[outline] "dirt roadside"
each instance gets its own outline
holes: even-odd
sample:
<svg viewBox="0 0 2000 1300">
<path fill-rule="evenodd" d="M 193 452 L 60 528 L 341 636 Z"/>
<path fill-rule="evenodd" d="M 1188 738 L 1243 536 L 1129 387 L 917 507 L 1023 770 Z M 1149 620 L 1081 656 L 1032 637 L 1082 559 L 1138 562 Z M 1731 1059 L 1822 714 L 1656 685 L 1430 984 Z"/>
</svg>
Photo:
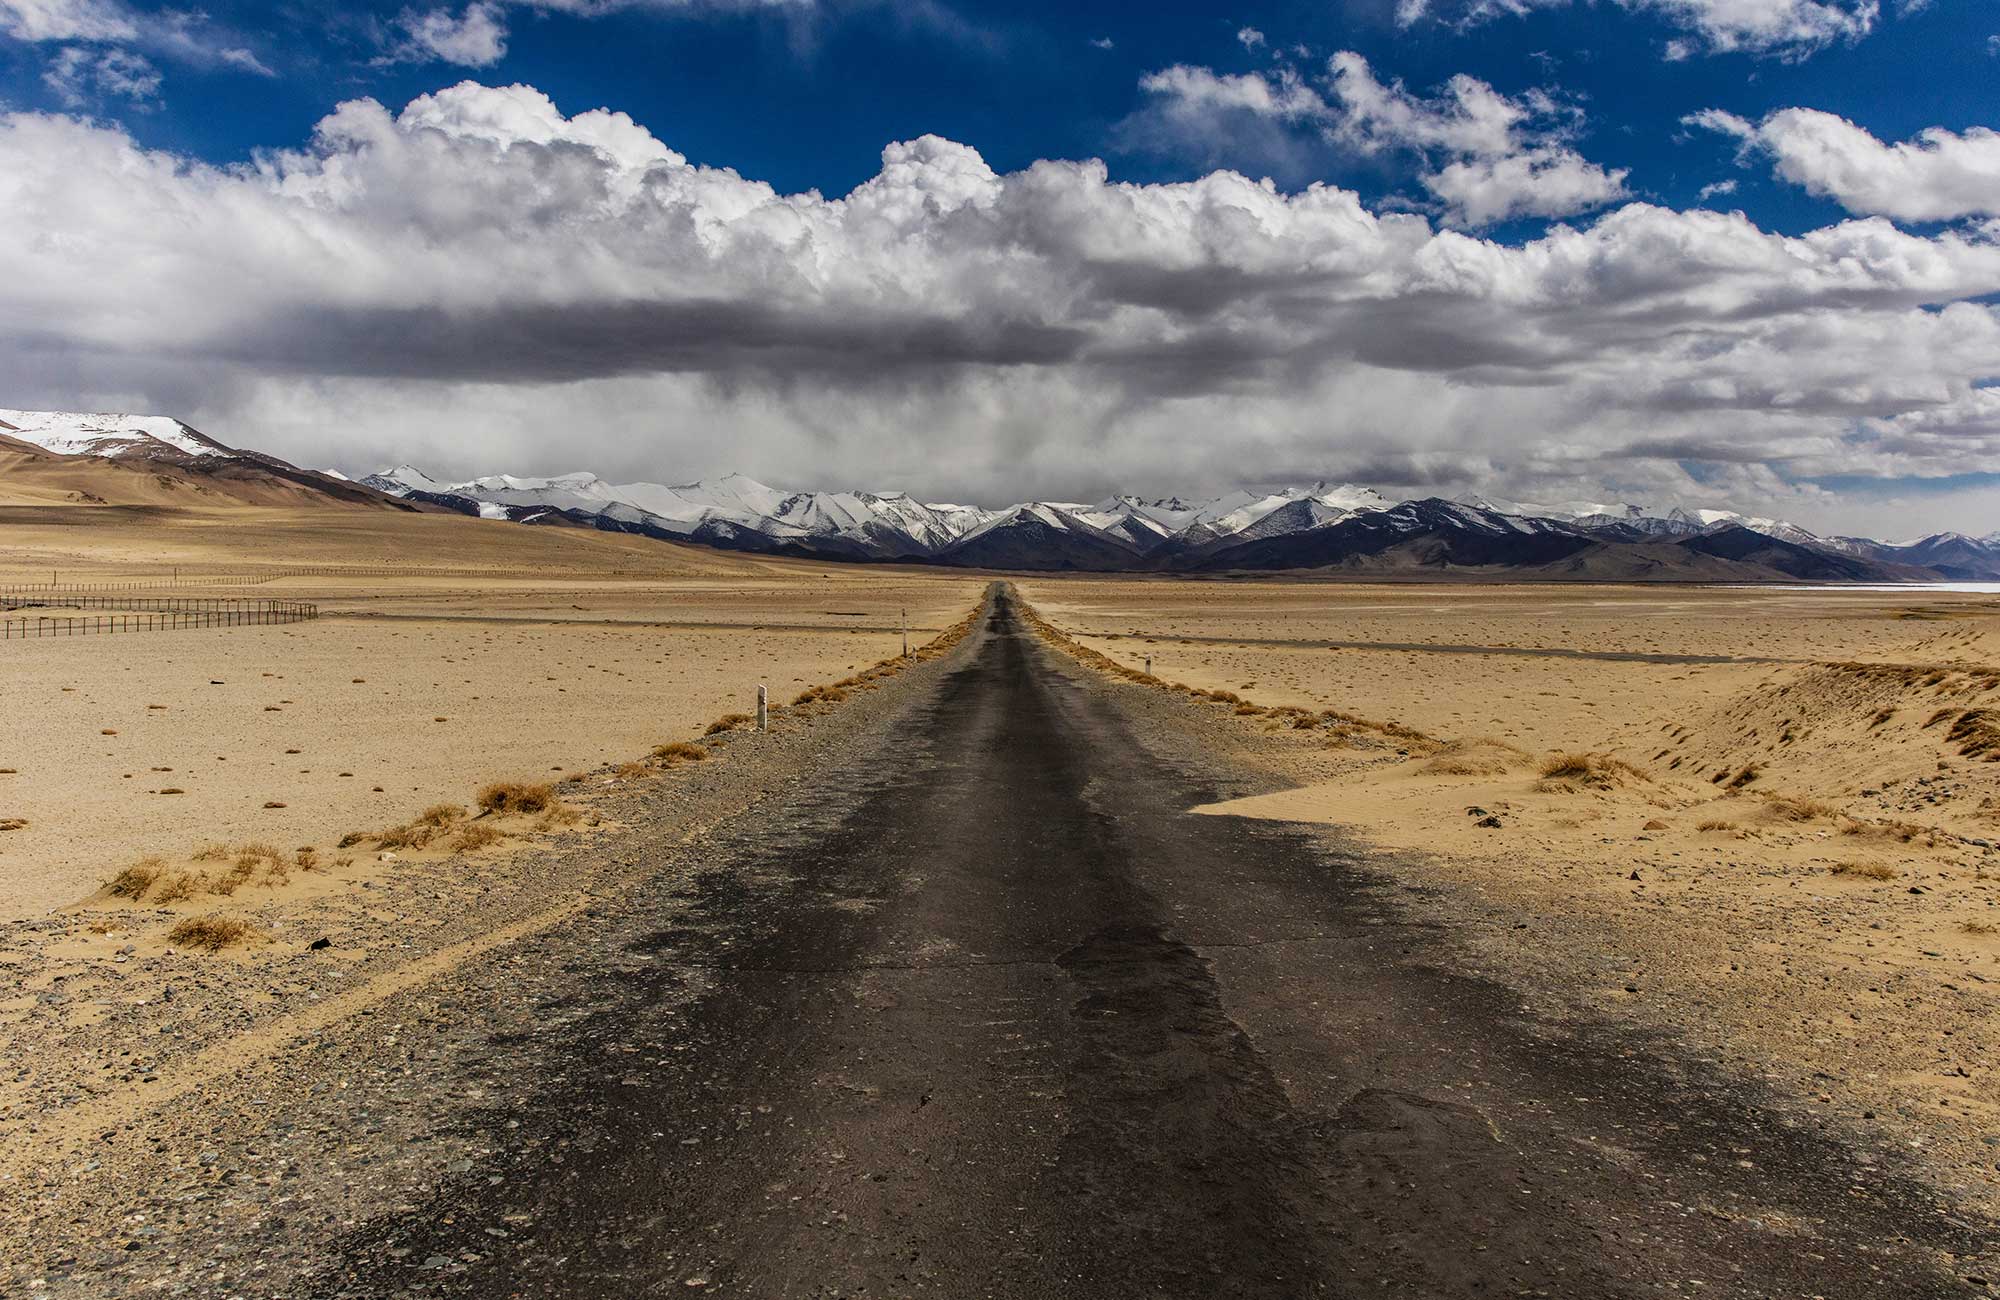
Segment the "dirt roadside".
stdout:
<svg viewBox="0 0 2000 1300">
<path fill-rule="evenodd" d="M 731 730 L 700 741 L 711 757 L 626 777 L 602 769 L 562 792 L 582 817 L 505 851 L 375 864 L 368 878 L 266 901 L 245 913 L 272 941 L 211 955 L 92 932 L 107 914 L 87 907 L 0 928 L 0 964 L 15 989 L 0 1114 L 0 1291 L 99 1297 L 165 1288 L 204 1295 L 203 1271 L 226 1264 L 235 1279 L 284 1274 L 329 1234 L 422 1189 L 472 1156 L 446 1117 L 505 1092 L 507 1080 L 465 1087 L 494 1031 L 525 1012 L 517 991 L 533 975 L 541 934 L 565 922 L 587 929 L 591 908 L 635 884 L 699 871 L 703 836 L 803 782 L 851 743 L 877 733 L 916 688 L 940 672 L 971 616 L 899 666 L 773 712 L 770 731 Z M 456 1063 L 450 1071 L 429 1068 L 446 1054 Z"/>
<path fill-rule="evenodd" d="M 1150 743 L 1234 793 L 1209 810 L 1313 825 L 1331 846 L 1369 846 L 1363 860 L 1446 932 L 1463 957 L 1457 969 L 1505 983 L 1554 1024 L 1603 1023 L 1630 1026 L 1679 1042 L 1690 1057 L 1745 1081 L 1800 1127 L 1832 1133 L 1885 1168 L 1907 1168 L 1973 1222 L 2000 1215 L 2000 1087 L 1994 1070 L 2000 1035 L 2000 971 L 1981 953 L 1947 953 L 1969 890 L 1982 899 L 2000 869 L 1991 845 L 1951 840 L 1928 851 L 1939 860 L 1921 879 L 1840 878 L 1810 864 L 1830 832 L 1769 817 L 1775 828 L 1733 843 L 1725 871 L 1706 870 L 1639 828 L 1649 816 L 1669 816 L 1656 789 L 1557 788 L 1509 769 L 1441 779 L 1424 773 L 1432 798 L 1402 806 L 1392 837 L 1346 813 L 1346 801 L 1367 799 L 1385 776 L 1463 757 L 1449 742 L 1397 724 L 1314 710 L 1258 707 L 1227 692 L 1166 682 L 1102 654 L 1034 613 L 1043 636 L 1082 664 L 1116 682 Z M 1526 842 L 1503 831 L 1536 801 L 1573 813 L 1578 804 L 1614 807 L 1625 831 L 1588 836 L 1589 855 L 1560 838 Z M 1509 782 L 1514 801 L 1493 801 L 1496 776 Z M 1482 816 L 1504 824 L 1501 831 L 1474 828 Z"/>
</svg>

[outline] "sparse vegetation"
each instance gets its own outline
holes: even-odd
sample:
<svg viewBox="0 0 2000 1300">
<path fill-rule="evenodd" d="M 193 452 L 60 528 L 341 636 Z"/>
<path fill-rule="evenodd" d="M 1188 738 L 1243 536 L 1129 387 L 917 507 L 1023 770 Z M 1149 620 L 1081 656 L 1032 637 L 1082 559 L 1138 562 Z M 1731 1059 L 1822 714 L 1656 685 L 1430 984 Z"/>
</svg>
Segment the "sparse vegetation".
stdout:
<svg viewBox="0 0 2000 1300">
<path fill-rule="evenodd" d="M 147 856 L 122 870 L 107 883 L 106 892 L 111 896 L 137 901 L 143 899 L 165 869 L 165 862 L 157 856 Z"/>
<path fill-rule="evenodd" d="M 1989 936 L 2000 932 L 2000 927 L 1990 923 L 1975 920 L 1963 922 L 1959 928 L 1962 933 L 1972 936 Z"/>
<path fill-rule="evenodd" d="M 170 904 L 190 899 L 203 890 L 206 879 L 197 873 L 181 872 L 162 873 L 155 882 L 148 896 L 156 904 Z"/>
<path fill-rule="evenodd" d="M 457 852 L 473 851 L 501 842 L 505 837 L 499 830 L 489 824 L 473 823 L 460 828 L 450 840 L 450 847 Z"/>
<path fill-rule="evenodd" d="M 436 829 L 445 828 L 464 818 L 467 814 L 465 809 L 458 805 L 441 803 L 430 806 L 418 815 L 415 822 Z"/>
<path fill-rule="evenodd" d="M 580 810 L 570 805 L 558 802 L 548 808 L 541 818 L 537 821 L 535 829 L 539 832 L 548 833 L 558 829 L 574 826 L 582 820 L 583 815 Z"/>
<path fill-rule="evenodd" d="M 29 824 L 26 819 L 12 817 L 0 818 L 0 832 L 18 831 L 26 828 Z"/>
<path fill-rule="evenodd" d="M 1840 809 L 1822 800 L 1773 794 L 1765 797 L 1764 808 L 1769 814 L 1781 820 L 1793 822 L 1807 822 L 1815 820 L 1831 820 L 1841 816 Z"/>
<path fill-rule="evenodd" d="M 482 811 L 496 815 L 511 815 L 544 812 L 556 802 L 552 786 L 546 783 L 498 782 L 487 785 L 478 791 L 475 800 Z"/>
<path fill-rule="evenodd" d="M 181 921 L 168 931 L 167 938 L 171 944 L 196 950 L 214 952 L 249 941 L 258 933 L 242 918 L 218 915 L 210 915 L 203 917 L 191 917 Z"/>
<path fill-rule="evenodd" d="M 1697 831 L 1705 833 L 1716 832 L 1732 832 L 1738 829 L 1738 823 L 1725 819 L 1709 819 L 1701 822 L 1697 825 Z"/>
<path fill-rule="evenodd" d="M 750 715 L 742 713 L 730 713 L 718 718 L 709 725 L 704 734 L 712 736 L 728 732 L 750 723 L 754 720 Z"/>
<path fill-rule="evenodd" d="M 1645 780 L 1644 774 L 1630 763 L 1609 754 L 1584 752 L 1556 752 L 1545 759 L 1537 768 L 1542 781 L 1537 783 L 1537 789 L 1550 790 L 1581 787 L 1597 789 L 1609 789 L 1622 785 L 1628 780 Z"/>
<path fill-rule="evenodd" d="M 649 775 L 653 770 L 647 763 L 639 761 L 628 761 L 618 764 L 614 770 L 615 775 L 624 779 L 633 779 Z"/>
<path fill-rule="evenodd" d="M 1476 738 L 1448 742 L 1420 767 L 1420 771 L 1430 774 L 1454 776 L 1500 776 L 1526 764 L 1528 755 L 1516 746 L 1491 738 Z"/>
<path fill-rule="evenodd" d="M 1879 862 L 1844 862 L 1834 864 L 1827 870 L 1835 876 L 1883 881 L 1894 879 L 1899 874 L 1892 868 Z"/>
<path fill-rule="evenodd" d="M 651 752 L 654 759 L 666 765 L 670 766 L 683 762 L 696 762 L 705 761 L 709 756 L 707 750 L 698 745 L 686 742 L 678 741 L 656 746 Z"/>
</svg>

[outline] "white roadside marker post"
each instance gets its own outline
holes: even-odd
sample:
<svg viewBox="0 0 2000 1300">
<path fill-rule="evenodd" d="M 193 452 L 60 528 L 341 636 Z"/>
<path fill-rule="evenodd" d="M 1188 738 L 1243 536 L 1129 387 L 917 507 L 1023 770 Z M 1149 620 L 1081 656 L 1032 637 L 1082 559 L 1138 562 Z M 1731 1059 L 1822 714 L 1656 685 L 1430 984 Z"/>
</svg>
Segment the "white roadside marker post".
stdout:
<svg viewBox="0 0 2000 1300">
<path fill-rule="evenodd" d="M 1144 671 L 1149 677 L 1152 673 L 1152 656 L 1146 656 L 1144 660 Z"/>
<path fill-rule="evenodd" d="M 767 728 L 767 707 L 768 695 L 766 685 L 760 684 L 757 689 L 756 720 L 756 730 L 763 733 Z"/>
</svg>

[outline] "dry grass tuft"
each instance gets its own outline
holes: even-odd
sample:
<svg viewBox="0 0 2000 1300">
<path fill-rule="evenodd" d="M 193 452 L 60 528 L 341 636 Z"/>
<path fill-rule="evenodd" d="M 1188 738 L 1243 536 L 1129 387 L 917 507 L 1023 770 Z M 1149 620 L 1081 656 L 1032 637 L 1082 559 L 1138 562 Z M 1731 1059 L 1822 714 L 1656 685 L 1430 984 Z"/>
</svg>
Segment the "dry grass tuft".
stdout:
<svg viewBox="0 0 2000 1300">
<path fill-rule="evenodd" d="M 453 804 L 436 804 L 427 808 L 416 817 L 415 822 L 437 829 L 442 829 L 464 818 L 467 814 L 463 807 Z"/>
<path fill-rule="evenodd" d="M 1870 839 L 1891 840 L 1906 844 L 1916 844 L 1926 847 L 1937 847 L 1940 835 L 1934 828 L 1911 822 L 1890 819 L 1881 821 L 1848 820 L 1839 830 L 1842 835 Z"/>
<path fill-rule="evenodd" d="M 717 719 L 709 725 L 704 734 L 713 736 L 731 731 L 754 721 L 750 714 L 739 713 L 729 713 Z"/>
<path fill-rule="evenodd" d="M 1538 771 L 1542 779 L 1536 787 L 1545 791 L 1579 787 L 1610 789 L 1624 784 L 1629 779 L 1645 781 L 1645 775 L 1631 764 L 1608 754 L 1581 752 L 1558 752 L 1551 755 L 1539 765 Z"/>
<path fill-rule="evenodd" d="M 847 685 L 856 684 L 853 678 L 847 683 L 828 685 L 816 685 L 799 694 L 792 702 L 796 707 L 818 702 L 837 703 L 848 699 Z"/>
<path fill-rule="evenodd" d="M 535 828 L 538 832 L 547 833 L 563 828 L 573 826 L 582 820 L 583 815 L 582 811 L 570 805 L 558 802 L 549 808 L 537 822 Z"/>
<path fill-rule="evenodd" d="M 698 745 L 686 742 L 676 741 L 655 747 L 652 751 L 652 757 L 664 764 L 671 766 L 681 762 L 699 762 L 707 760 L 709 756 L 707 750 Z"/>
<path fill-rule="evenodd" d="M 1773 817 L 1781 820 L 1800 823 L 1812 821 L 1837 819 L 1843 815 L 1839 808 L 1822 800 L 1773 794 L 1765 797 L 1764 810 Z"/>
<path fill-rule="evenodd" d="M 628 761 L 618 764 L 614 770 L 615 775 L 624 779 L 633 779 L 649 775 L 653 770 L 648 763 L 637 761 Z"/>
<path fill-rule="evenodd" d="M 1830 874 L 1837 876 L 1884 881 L 1896 878 L 1898 874 L 1895 870 L 1885 864 L 1873 862 L 1845 862 L 1833 864 L 1829 869 Z"/>
<path fill-rule="evenodd" d="M 498 782 L 483 787 L 476 795 L 476 803 L 485 812 L 497 815 L 523 814 L 547 811 L 556 801 L 552 786 L 547 783 Z"/>
<path fill-rule="evenodd" d="M 0 832 L 18 831 L 26 828 L 29 824 L 25 818 L 6 817 L 0 819 Z"/>
<path fill-rule="evenodd" d="M 107 883 L 106 891 L 110 896 L 130 899 L 136 901 L 143 899 L 165 870 L 165 863 L 160 857 L 148 855 L 122 870 Z"/>
<path fill-rule="evenodd" d="M 223 862 L 230 860 L 231 852 L 228 846 L 220 842 L 208 842 L 197 847 L 191 855 L 192 860 L 199 862 Z"/>
<path fill-rule="evenodd" d="M 1983 708 L 1968 710 L 1958 717 L 1947 733 L 1947 743 L 1958 743 L 1962 757 L 1980 759 L 1991 762 L 2000 762 L 2000 709 Z"/>
<path fill-rule="evenodd" d="M 1529 755 L 1513 745 L 1491 738 L 1475 738 L 1448 742 L 1432 757 L 1422 764 L 1418 771 L 1430 774 L 1456 776 L 1502 776 L 1526 763 Z"/>
<path fill-rule="evenodd" d="M 157 904 L 169 904 L 187 900 L 206 890 L 207 879 L 199 873 L 179 872 L 169 872 L 161 875 L 154 883 L 149 895 L 151 901 Z"/>
<path fill-rule="evenodd" d="M 505 838 L 504 834 L 491 825 L 475 822 L 462 828 L 451 838 L 450 847 L 455 851 L 462 852 L 478 850 L 500 842 Z"/>
<path fill-rule="evenodd" d="M 1719 773 L 1712 779 L 1712 783 L 1721 785 L 1728 790 L 1735 790 L 1743 788 L 1759 779 L 1763 770 L 1762 763 L 1752 762 L 1747 764 L 1733 775 Z"/>
<path fill-rule="evenodd" d="M 441 833 L 442 827 L 427 824 L 419 820 L 399 826 L 393 826 L 370 836 L 379 850 L 410 850 L 421 849 L 429 845 Z"/>
<path fill-rule="evenodd" d="M 169 942 L 185 948 L 213 952 L 248 941 L 258 934 L 246 921 L 236 917 L 211 915 L 206 917 L 188 918 L 175 925 L 166 935 Z"/>
<path fill-rule="evenodd" d="M 1698 823 L 1697 832 L 1731 832 L 1737 830 L 1739 826 L 1736 822 L 1724 819 L 1709 819 Z"/>
</svg>

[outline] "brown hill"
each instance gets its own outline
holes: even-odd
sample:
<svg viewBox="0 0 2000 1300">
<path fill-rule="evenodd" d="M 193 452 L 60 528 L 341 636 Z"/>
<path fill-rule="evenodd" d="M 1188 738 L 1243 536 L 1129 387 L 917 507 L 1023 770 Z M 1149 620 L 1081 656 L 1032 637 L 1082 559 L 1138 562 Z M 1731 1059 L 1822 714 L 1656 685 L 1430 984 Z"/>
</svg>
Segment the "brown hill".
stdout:
<svg viewBox="0 0 2000 1300">
<path fill-rule="evenodd" d="M 428 508 L 261 455 L 238 458 L 204 457 L 183 465 L 157 460 L 57 454 L 10 436 L 0 425 L 0 506 L 137 506 L 171 508 L 224 508 L 232 506 L 382 510 L 415 513 Z"/>
</svg>

